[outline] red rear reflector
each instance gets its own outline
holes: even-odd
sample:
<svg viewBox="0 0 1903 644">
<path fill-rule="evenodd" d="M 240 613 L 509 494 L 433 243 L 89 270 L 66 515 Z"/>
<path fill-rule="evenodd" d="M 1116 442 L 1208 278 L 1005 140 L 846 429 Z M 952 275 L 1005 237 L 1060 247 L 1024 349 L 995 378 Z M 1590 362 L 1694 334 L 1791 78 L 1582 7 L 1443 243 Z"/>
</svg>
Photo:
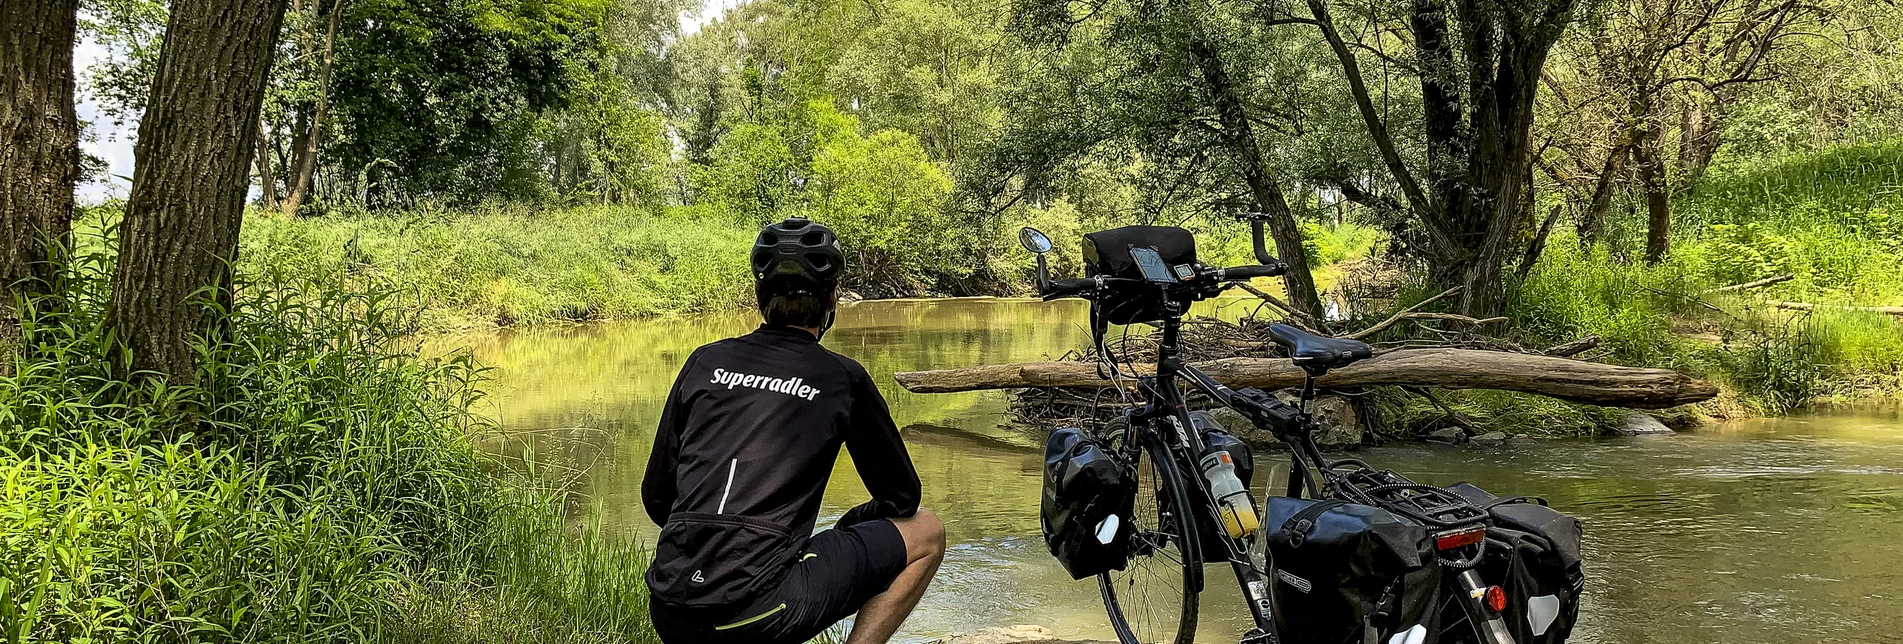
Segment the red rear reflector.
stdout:
<svg viewBox="0 0 1903 644">
<path fill-rule="evenodd" d="M 1503 589 L 1499 586 L 1492 586 L 1486 589 L 1484 598 L 1486 606 L 1491 610 L 1495 612 L 1503 612 L 1507 605 L 1507 599 Z"/>
<path fill-rule="evenodd" d="M 1470 531 L 1440 536 L 1435 541 L 1437 550 L 1449 550 L 1481 542 L 1484 538 L 1484 530 L 1477 529 Z"/>
</svg>

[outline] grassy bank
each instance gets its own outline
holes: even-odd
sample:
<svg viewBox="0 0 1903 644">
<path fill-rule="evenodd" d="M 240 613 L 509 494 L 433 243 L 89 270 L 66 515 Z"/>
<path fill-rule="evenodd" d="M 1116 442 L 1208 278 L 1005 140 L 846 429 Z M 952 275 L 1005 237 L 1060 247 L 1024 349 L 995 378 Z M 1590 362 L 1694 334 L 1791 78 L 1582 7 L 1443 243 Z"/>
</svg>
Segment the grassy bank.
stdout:
<svg viewBox="0 0 1903 644">
<path fill-rule="evenodd" d="M 1627 365 L 1668 367 L 1718 382 L 1728 394 L 1700 410 L 1712 416 L 1780 414 L 1813 402 L 1895 395 L 1903 383 L 1903 317 L 1825 307 L 1809 312 L 1779 309 L 1766 302 L 1787 301 L 1856 306 L 1903 305 L 1903 176 L 1903 143 L 1848 146 L 1816 154 L 1719 166 L 1698 193 L 1675 200 L 1676 227 L 1670 258 L 1655 267 L 1642 263 L 1643 211 L 1620 221 L 1626 229 L 1609 243 L 1585 250 L 1571 235 L 1556 235 L 1509 305 L 1506 337 L 1528 347 L 1544 347 L 1590 335 L 1602 337 L 1604 346 L 1586 357 Z M 1592 433 L 1618 420 L 1618 414 L 1532 397 L 1489 392 L 1449 393 L 1443 399 L 1484 427 L 1562 434 Z M 1392 423 L 1409 432 L 1445 425 L 1445 411 L 1415 397 L 1393 396 L 1387 405 Z M 1790 281 L 1745 291 L 1713 292 L 1714 288 L 1788 274 Z M 1408 289 L 1403 301 L 1418 301 L 1430 289 L 1422 285 Z"/>
<path fill-rule="evenodd" d="M 558 495 L 506 480 L 472 450 L 465 436 L 482 422 L 467 412 L 479 373 L 466 359 L 422 360 L 406 350 L 415 319 L 389 307 L 383 290 L 333 281 L 254 281 L 244 286 L 231 319 L 234 344 L 203 348 L 195 386 L 163 386 L 122 381 L 109 366 L 101 326 L 108 263 L 94 255 L 79 268 L 62 315 L 32 315 L 25 341 L 33 350 L 0 385 L 0 544 L 0 638 L 10 642 L 154 641 L 417 642 L 650 642 L 641 552 L 590 530 L 571 530 Z"/>
<path fill-rule="evenodd" d="M 436 329 L 618 318 L 730 308 L 751 302 L 745 258 L 756 231 L 746 227 L 631 208 L 585 207 L 560 209 L 489 208 L 466 211 L 426 210 L 290 220 L 256 213 L 246 220 L 242 244 L 246 265 L 275 268 L 299 276 L 370 276 L 400 286 L 421 300 L 427 328 Z"/>
</svg>

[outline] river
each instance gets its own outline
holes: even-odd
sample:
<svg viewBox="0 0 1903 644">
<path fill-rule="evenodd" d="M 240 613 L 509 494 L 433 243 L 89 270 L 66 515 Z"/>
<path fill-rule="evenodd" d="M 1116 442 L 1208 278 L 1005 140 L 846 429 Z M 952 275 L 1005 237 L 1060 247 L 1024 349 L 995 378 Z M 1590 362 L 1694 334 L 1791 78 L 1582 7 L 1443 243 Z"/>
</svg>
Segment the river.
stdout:
<svg viewBox="0 0 1903 644">
<path fill-rule="evenodd" d="M 1589 581 L 1574 642 L 1903 642 L 1903 418 L 1894 408 L 1727 423 L 1668 437 L 1556 441 L 1493 451 L 1408 445 L 1367 448 L 1359 457 L 1431 484 L 1471 481 L 1497 494 L 1537 495 L 1584 520 Z M 1056 357 L 1087 341 L 1082 304 L 1001 300 L 872 301 L 846 307 L 824 344 L 867 365 L 886 394 L 925 484 L 924 503 L 946 520 L 950 549 L 938 579 L 902 632 L 900 641 L 915 642 L 991 626 L 1039 623 L 1063 636 L 1110 638 L 1094 582 L 1071 581 L 1044 549 L 1037 524 L 1041 459 L 1036 447 L 1004 425 L 1005 398 L 999 393 L 917 395 L 896 387 L 891 372 Z M 641 510 L 638 490 L 660 404 L 680 365 L 695 346 L 752 330 L 758 318 L 745 313 L 496 332 L 458 339 L 494 370 L 485 409 L 500 425 L 478 442 L 496 455 L 538 463 L 538 475 L 573 483 L 576 517 L 594 516 L 621 538 L 651 540 L 656 530 Z M 1225 571 L 1211 566 L 1211 589 L 1203 596 L 1202 642 L 1234 642 L 1248 616 Z M 867 497 L 843 453 L 827 492 L 822 526 Z M 1220 313 L 1233 316 L 1247 307 L 1234 303 Z"/>
</svg>

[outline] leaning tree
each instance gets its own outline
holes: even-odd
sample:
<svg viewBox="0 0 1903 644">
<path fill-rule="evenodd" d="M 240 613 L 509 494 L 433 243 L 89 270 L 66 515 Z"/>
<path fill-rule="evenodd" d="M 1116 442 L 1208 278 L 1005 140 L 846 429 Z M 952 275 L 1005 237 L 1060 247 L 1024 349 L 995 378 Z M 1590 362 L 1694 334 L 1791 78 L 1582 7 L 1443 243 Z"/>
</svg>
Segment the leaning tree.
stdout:
<svg viewBox="0 0 1903 644">
<path fill-rule="evenodd" d="M 285 0 L 174 0 L 150 94 L 138 131 L 133 180 L 120 231 L 120 250 L 107 317 L 109 327 L 125 351 L 124 365 L 137 372 L 168 377 L 175 383 L 194 380 L 193 338 L 216 334 L 221 325 L 219 310 L 229 310 L 238 239 L 258 129 L 258 118 L 285 6 Z"/>
</svg>

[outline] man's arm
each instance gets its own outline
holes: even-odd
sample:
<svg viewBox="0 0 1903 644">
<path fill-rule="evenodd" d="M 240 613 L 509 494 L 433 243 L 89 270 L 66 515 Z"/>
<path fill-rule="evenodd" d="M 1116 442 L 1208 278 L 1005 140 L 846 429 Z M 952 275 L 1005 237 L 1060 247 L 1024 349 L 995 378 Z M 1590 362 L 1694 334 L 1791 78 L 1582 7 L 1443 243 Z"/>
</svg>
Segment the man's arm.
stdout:
<svg viewBox="0 0 1903 644">
<path fill-rule="evenodd" d="M 860 477 L 872 496 L 872 500 L 848 511 L 837 524 L 842 527 L 874 519 L 910 517 L 918 510 L 921 494 L 921 485 L 915 469 L 884 399 L 868 375 L 859 370 L 853 386 L 853 401 L 845 443 Z"/>
<path fill-rule="evenodd" d="M 677 496 L 677 472 L 681 425 L 684 419 L 681 409 L 681 386 L 698 353 L 688 359 L 667 396 L 655 436 L 650 457 L 641 488 L 644 507 L 651 520 L 658 526 L 665 526 Z"/>
</svg>

